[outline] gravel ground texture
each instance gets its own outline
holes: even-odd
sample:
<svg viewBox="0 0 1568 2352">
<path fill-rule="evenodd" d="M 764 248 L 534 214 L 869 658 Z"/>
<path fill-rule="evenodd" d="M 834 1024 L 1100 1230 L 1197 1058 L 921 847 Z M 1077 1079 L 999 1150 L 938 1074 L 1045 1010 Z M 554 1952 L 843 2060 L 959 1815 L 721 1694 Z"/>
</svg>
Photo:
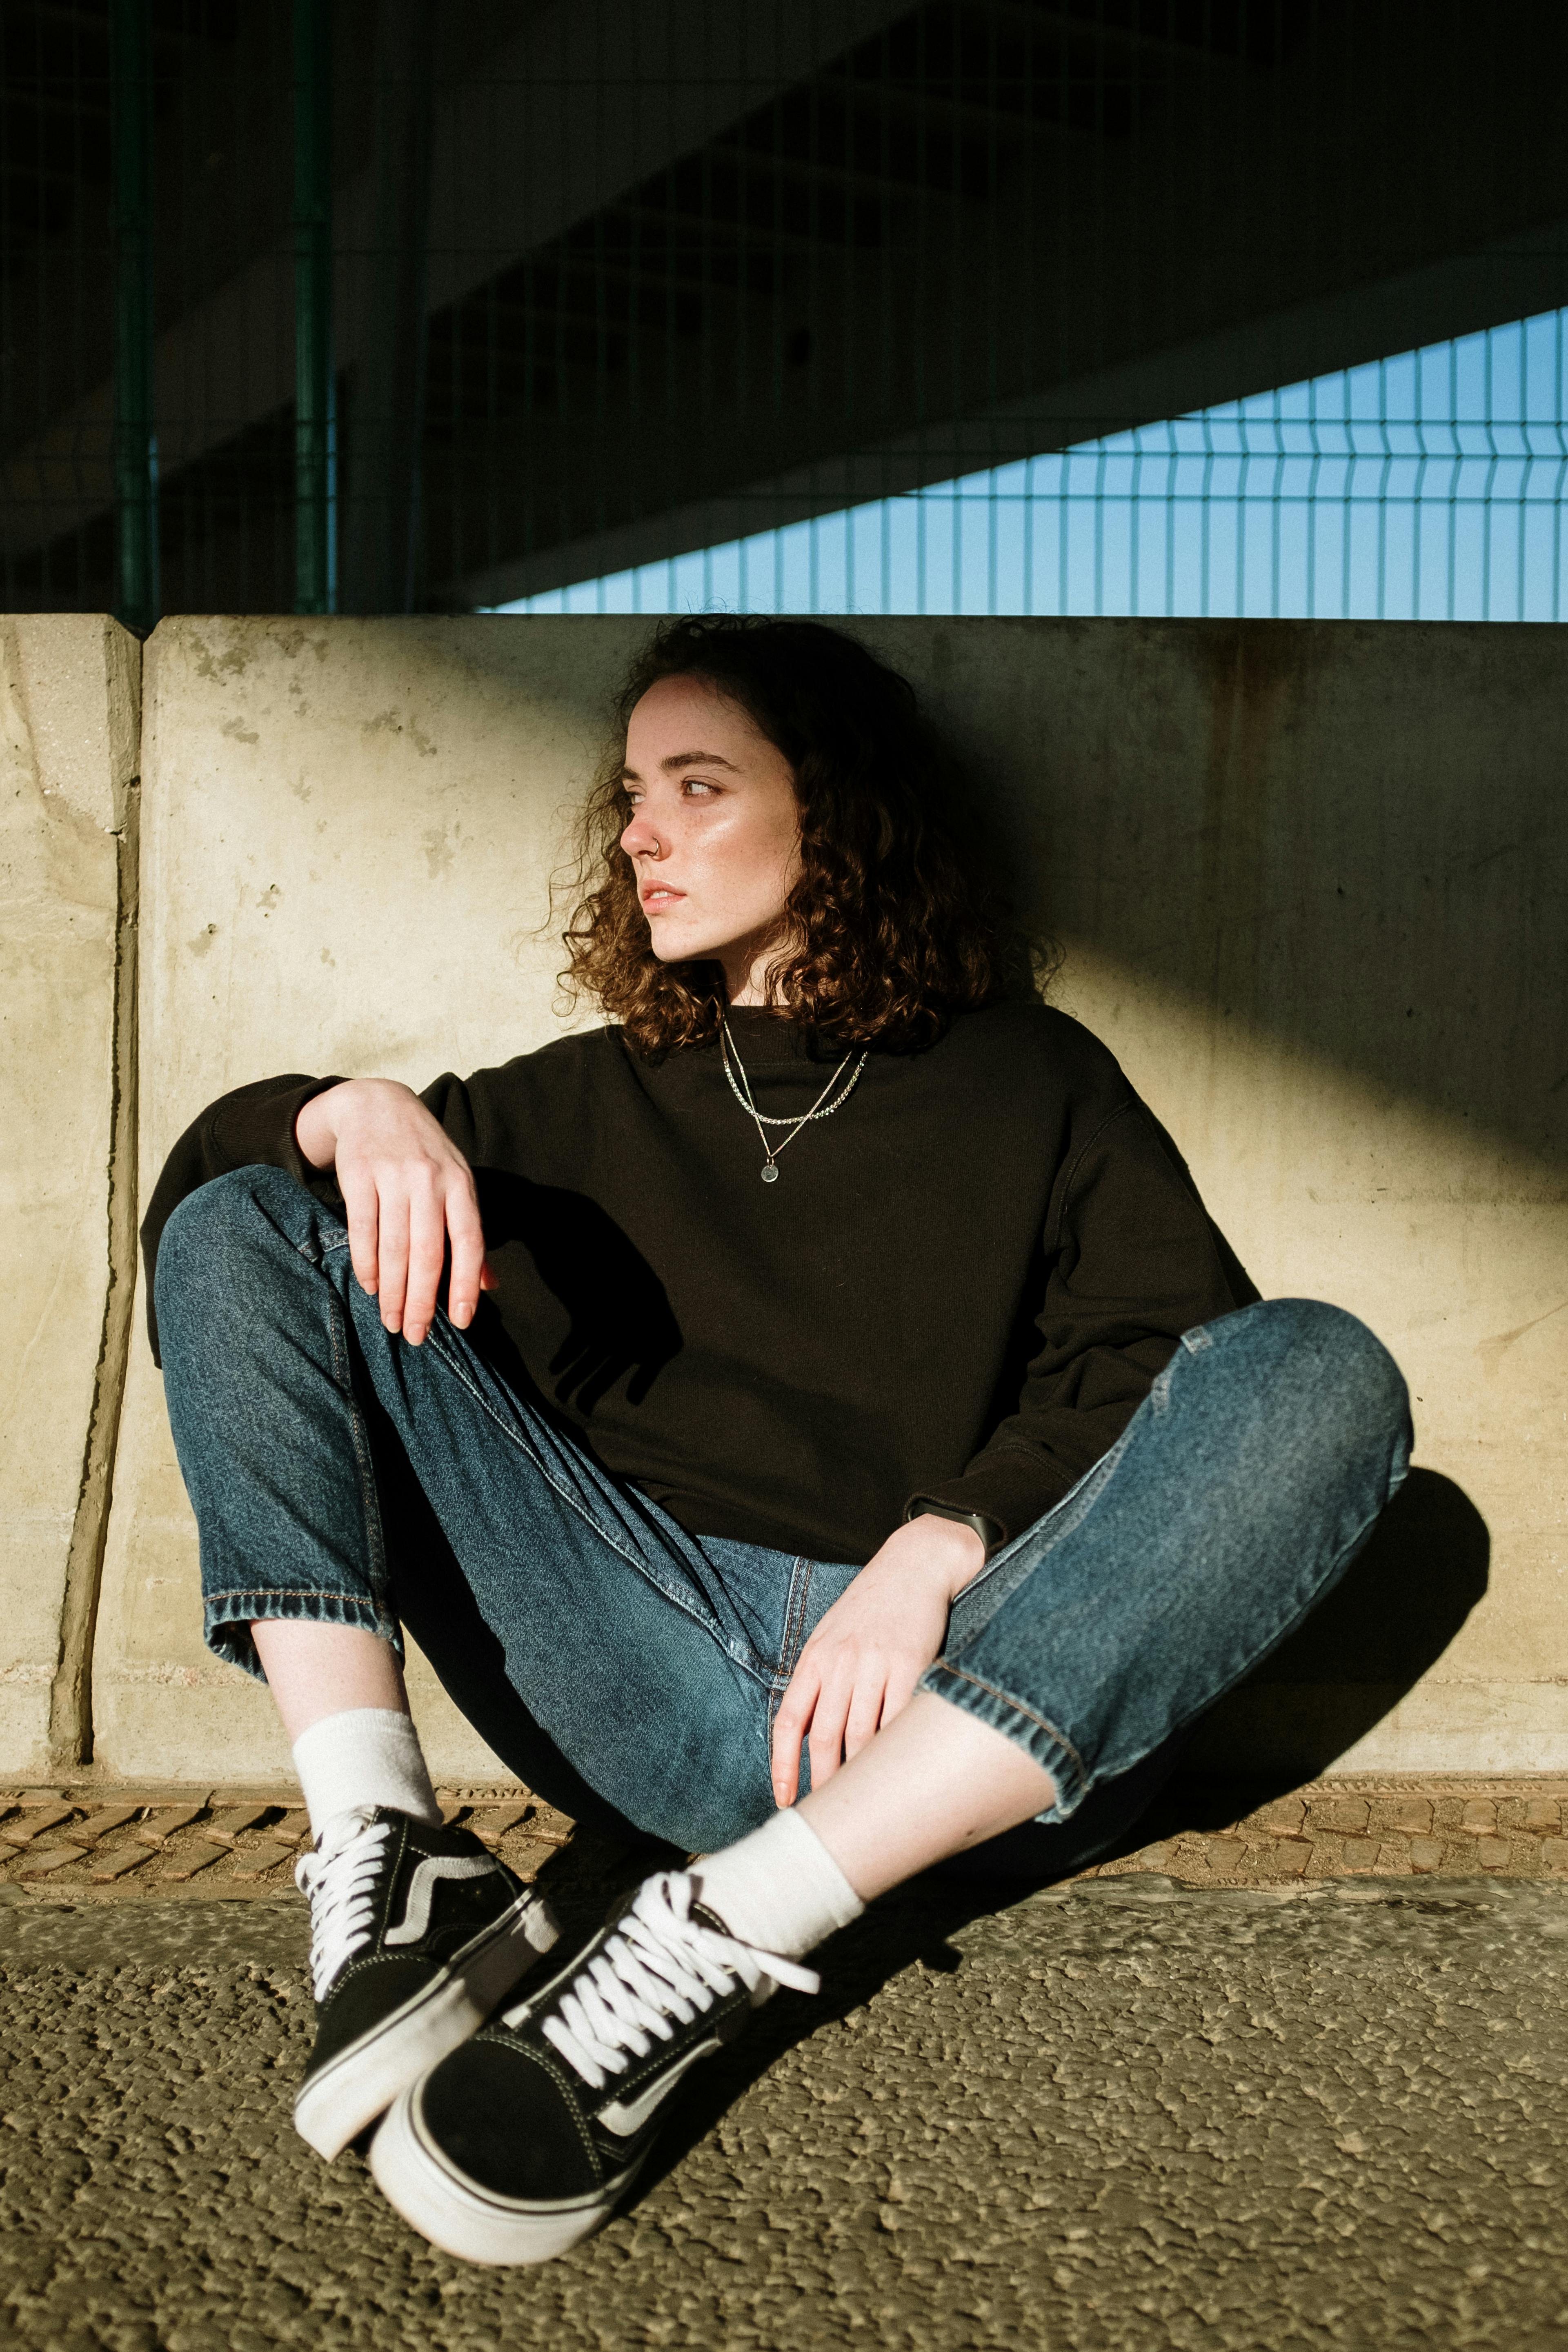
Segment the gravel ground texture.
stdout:
<svg viewBox="0 0 1568 2352">
<path fill-rule="evenodd" d="M 618 2352 L 640 2345 L 812 2352 L 824 2346 L 1222 2352 L 1282 2347 L 1568 2347 L 1568 1887 L 1542 1880 L 1377 1877 L 1253 1887 L 1188 1886 L 1146 1872 L 1079 1880 L 989 1912 L 959 1888 L 894 1898 L 826 1948 L 821 1997 L 779 1996 L 737 2047 L 698 2073 L 634 2204 L 592 2243 L 537 2272 L 474 2270 L 431 2251 L 384 2206 L 356 2154 L 324 2168 L 292 2133 L 289 2100 L 311 2032 L 302 1904 L 265 1898 L 68 1905 L 0 1891 L 0 2036 L 4 2042 L 0 2343 L 47 2352 L 268 2352 L 276 2347 Z M 582 1857 L 563 1852 L 542 1873 L 581 1916 L 605 1899 Z"/>
</svg>

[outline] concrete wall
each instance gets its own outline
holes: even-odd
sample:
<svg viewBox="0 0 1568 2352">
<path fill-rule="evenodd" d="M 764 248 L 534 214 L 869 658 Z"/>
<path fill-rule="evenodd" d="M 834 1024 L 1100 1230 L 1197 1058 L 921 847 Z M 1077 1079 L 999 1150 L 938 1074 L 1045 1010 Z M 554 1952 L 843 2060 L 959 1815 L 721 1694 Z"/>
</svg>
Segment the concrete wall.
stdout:
<svg viewBox="0 0 1568 2352">
<path fill-rule="evenodd" d="M 75 615 L 10 618 L 0 624 L 0 1278 L 5 1339 L 0 1372 L 0 1773 L 26 1777 L 78 1761 L 87 1745 L 90 1647 L 132 1295 L 134 951 L 134 819 L 140 646 L 110 620 Z"/>
<path fill-rule="evenodd" d="M 1563 1771 L 1568 1760 L 1568 764 L 1563 743 L 1568 635 L 1548 627 L 988 622 L 932 629 L 932 697 L 1000 790 L 1018 873 L 1066 950 L 1056 999 L 1104 1036 L 1186 1154 L 1206 1199 L 1264 1294 L 1323 1296 L 1362 1315 L 1391 1346 L 1412 1385 L 1420 1466 L 1361 1583 L 1212 1718 L 1198 1752 L 1215 1765 L 1249 1759 L 1300 1770 Z M 1412 1665 L 1435 1661 L 1404 1696 Z"/>
<path fill-rule="evenodd" d="M 1357 1594 L 1219 1712 L 1205 1738 L 1210 1764 L 1477 1772 L 1568 1769 L 1568 1635 L 1562 1524 L 1568 1444 L 1568 1043 L 1563 905 L 1568 811 L 1556 730 L 1568 679 L 1568 635 L 1548 629 L 1330 625 L 902 620 L 855 625 L 914 678 L 965 751 L 1028 902 L 1066 949 L 1056 996 L 1106 1037 L 1187 1154 L 1210 1203 L 1264 1291 L 1330 1297 L 1372 1321 L 1412 1376 L 1421 1470 Z M 569 805 L 601 740 L 606 695 L 646 625 L 624 619 L 164 623 L 147 648 L 141 1160 L 144 1192 L 174 1134 L 223 1087 L 274 1069 L 380 1071 L 413 1081 L 523 1049 L 552 1033 L 551 950 L 538 931 Z M 286 1762 L 264 1694 L 208 1658 L 199 1643 L 195 1536 L 163 1423 L 159 1381 L 139 1336 L 132 1351 L 92 1693 L 100 1768 L 143 1777 L 254 1777 Z M 495 1765 L 416 1667 L 414 1702 L 444 1775 L 489 1777 Z"/>
</svg>

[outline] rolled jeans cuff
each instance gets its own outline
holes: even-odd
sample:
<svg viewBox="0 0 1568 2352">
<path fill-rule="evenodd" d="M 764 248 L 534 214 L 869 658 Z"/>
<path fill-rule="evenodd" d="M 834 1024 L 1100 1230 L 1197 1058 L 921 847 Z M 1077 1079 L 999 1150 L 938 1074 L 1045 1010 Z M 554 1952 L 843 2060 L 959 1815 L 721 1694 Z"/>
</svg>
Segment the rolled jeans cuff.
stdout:
<svg viewBox="0 0 1568 2352">
<path fill-rule="evenodd" d="M 313 1590 L 252 1589 L 209 1591 L 204 1602 L 204 1637 L 207 1647 L 217 1656 L 239 1667 L 258 1680 L 267 1680 L 250 1631 L 253 1621 L 283 1620 L 353 1627 L 367 1632 L 388 1643 L 401 1663 L 405 1654 L 398 1622 L 364 1596 Z"/>
<path fill-rule="evenodd" d="M 1022 1748 L 1053 1780 L 1057 1791 L 1056 1803 L 1033 1818 L 1044 1824 L 1066 1821 L 1090 1791 L 1090 1775 L 1075 1746 L 1058 1727 L 1029 1707 L 1023 1699 L 979 1678 L 947 1659 L 939 1657 L 922 1676 L 917 1687 L 948 1700 Z"/>
</svg>

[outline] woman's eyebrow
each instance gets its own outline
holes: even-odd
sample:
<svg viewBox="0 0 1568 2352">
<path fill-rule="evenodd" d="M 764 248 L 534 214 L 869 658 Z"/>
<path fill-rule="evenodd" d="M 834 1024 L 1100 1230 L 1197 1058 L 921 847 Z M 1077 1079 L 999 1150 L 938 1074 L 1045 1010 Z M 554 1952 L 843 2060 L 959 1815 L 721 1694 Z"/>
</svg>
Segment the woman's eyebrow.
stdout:
<svg viewBox="0 0 1568 2352">
<path fill-rule="evenodd" d="M 694 750 L 668 756 L 658 763 L 662 769 L 670 772 L 699 764 L 721 767 L 737 773 L 741 771 L 717 752 Z M 618 781 L 637 782 L 641 781 L 640 776 L 628 767 L 623 767 Z"/>
</svg>

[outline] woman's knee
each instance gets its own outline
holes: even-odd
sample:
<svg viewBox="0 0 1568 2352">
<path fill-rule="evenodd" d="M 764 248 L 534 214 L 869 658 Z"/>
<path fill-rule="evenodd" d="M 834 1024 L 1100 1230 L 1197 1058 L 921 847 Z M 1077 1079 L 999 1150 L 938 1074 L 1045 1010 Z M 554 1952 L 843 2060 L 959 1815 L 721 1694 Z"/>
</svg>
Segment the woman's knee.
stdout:
<svg viewBox="0 0 1568 2352">
<path fill-rule="evenodd" d="M 215 1255 L 250 1251 L 263 1233 L 283 1231 L 288 1238 L 295 1238 L 288 1228 L 309 1225 L 320 1205 L 288 1171 L 268 1166 L 249 1166 L 228 1171 L 198 1186 L 174 1209 L 163 1230 L 158 1247 L 160 1276 L 165 1264 L 183 1266 L 195 1257 L 209 1263 Z"/>
<path fill-rule="evenodd" d="M 1327 1302 L 1307 1298 L 1283 1298 L 1263 1301 L 1242 1311 L 1272 1343 L 1266 1352 L 1278 1356 L 1279 1372 L 1289 1370 L 1310 1395 L 1320 1423 L 1334 1423 L 1358 1436 L 1385 1442 L 1403 1462 L 1409 1449 L 1410 1420 L 1408 1387 L 1393 1355 L 1365 1323 L 1350 1312 Z"/>
<path fill-rule="evenodd" d="M 174 1209 L 159 1239 L 153 1287 L 161 1331 L 169 1335 L 198 1304 L 205 1313 L 223 1301 L 251 1302 L 268 1286 L 269 1270 L 300 1266 L 313 1255 L 312 1236 L 325 1213 L 314 1198 L 286 1171 L 269 1167 L 249 1167 L 227 1172 L 199 1186 Z"/>
</svg>

